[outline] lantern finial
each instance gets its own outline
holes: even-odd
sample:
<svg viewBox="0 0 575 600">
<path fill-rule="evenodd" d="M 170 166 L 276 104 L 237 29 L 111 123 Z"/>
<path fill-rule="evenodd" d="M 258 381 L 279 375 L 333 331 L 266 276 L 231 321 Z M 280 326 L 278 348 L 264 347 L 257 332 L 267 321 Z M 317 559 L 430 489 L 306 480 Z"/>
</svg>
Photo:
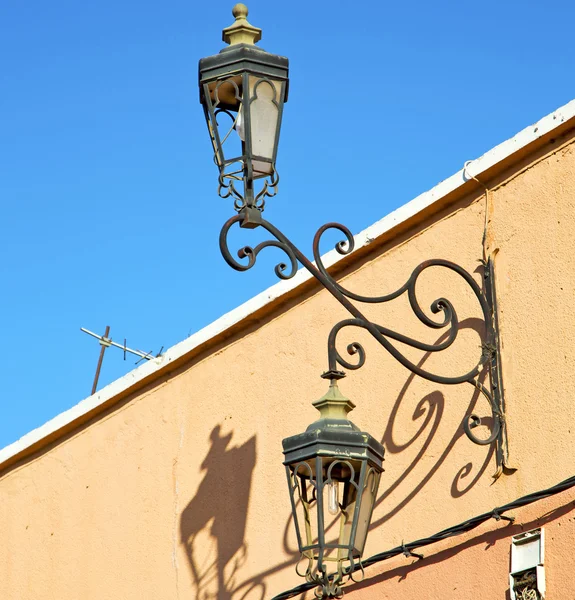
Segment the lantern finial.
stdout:
<svg viewBox="0 0 575 600">
<path fill-rule="evenodd" d="M 249 44 L 253 45 L 261 39 L 261 29 L 253 26 L 247 21 L 248 9 L 245 4 L 239 3 L 232 8 L 232 13 L 235 18 L 235 22 L 230 26 L 226 28 L 222 31 L 222 37 L 223 41 L 231 45 L 240 44 Z"/>
<path fill-rule="evenodd" d="M 312 403 L 315 408 L 319 410 L 320 414 L 320 419 L 330 419 L 347 420 L 347 414 L 355 408 L 355 404 L 341 393 L 335 380 L 331 380 L 328 392 L 320 399 Z"/>
</svg>

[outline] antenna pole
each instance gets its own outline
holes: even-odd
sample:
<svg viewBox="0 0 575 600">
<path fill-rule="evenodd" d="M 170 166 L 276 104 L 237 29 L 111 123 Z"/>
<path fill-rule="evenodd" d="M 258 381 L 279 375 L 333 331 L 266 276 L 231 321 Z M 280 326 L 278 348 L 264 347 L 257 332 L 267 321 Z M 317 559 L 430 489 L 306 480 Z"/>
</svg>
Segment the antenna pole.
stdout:
<svg viewBox="0 0 575 600">
<path fill-rule="evenodd" d="M 108 337 L 110 330 L 109 324 L 106 328 L 104 335 L 100 340 L 101 348 L 94 380 L 91 394 L 93 395 L 96 391 L 101 369 L 105 351 L 108 346 L 110 346 L 110 341 Z"/>
</svg>

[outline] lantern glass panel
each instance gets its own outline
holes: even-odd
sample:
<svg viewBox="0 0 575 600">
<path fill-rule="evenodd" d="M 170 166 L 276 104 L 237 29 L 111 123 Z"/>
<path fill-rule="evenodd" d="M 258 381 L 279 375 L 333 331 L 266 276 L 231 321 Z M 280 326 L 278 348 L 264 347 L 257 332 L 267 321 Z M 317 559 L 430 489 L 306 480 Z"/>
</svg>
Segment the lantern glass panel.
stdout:
<svg viewBox="0 0 575 600">
<path fill-rule="evenodd" d="M 214 151 L 214 160 L 219 167 L 242 161 L 243 145 L 238 137 L 234 132 L 242 104 L 242 76 L 233 76 L 204 84 L 204 93 L 207 98 L 207 104 L 208 127 Z"/>
<path fill-rule="evenodd" d="M 208 125 L 214 150 L 215 162 L 221 168 L 235 163 L 249 161 L 254 179 L 266 177 L 273 174 L 279 138 L 279 129 L 285 82 L 265 77 L 243 74 L 219 79 L 205 84 L 205 95 L 209 101 L 208 116 Z"/>
<path fill-rule="evenodd" d="M 250 120 L 252 167 L 256 178 L 272 174 L 278 139 L 278 129 L 280 114 L 280 102 L 283 91 L 282 81 L 249 76 L 249 91 L 250 99 L 249 106 Z M 237 126 L 238 133 L 242 127 Z"/>
<path fill-rule="evenodd" d="M 376 497 L 379 484 L 380 474 L 366 465 L 367 473 L 360 494 L 354 489 L 352 493 L 356 496 L 350 501 L 349 512 L 355 511 L 359 499 L 359 510 L 355 535 L 353 542 L 354 556 L 359 556 L 363 553 Z M 352 523 L 346 521 L 346 528 L 351 528 Z"/>
<path fill-rule="evenodd" d="M 292 468 L 288 466 L 288 477 L 293 506 L 293 513 L 300 550 L 305 557 L 313 558 L 314 554 L 313 548 L 318 546 L 318 522 L 316 482 L 315 477 L 315 468 L 313 471 L 308 463 L 302 462 Z"/>
<path fill-rule="evenodd" d="M 329 459 L 324 465 L 323 504 L 325 543 L 324 560 L 337 561 L 350 558 L 350 547 L 351 524 L 354 514 L 352 505 L 349 513 L 350 499 L 358 496 L 353 491 L 358 482 L 361 470 L 361 462 L 355 461 Z M 335 514 L 331 505 L 337 499 Z"/>
</svg>

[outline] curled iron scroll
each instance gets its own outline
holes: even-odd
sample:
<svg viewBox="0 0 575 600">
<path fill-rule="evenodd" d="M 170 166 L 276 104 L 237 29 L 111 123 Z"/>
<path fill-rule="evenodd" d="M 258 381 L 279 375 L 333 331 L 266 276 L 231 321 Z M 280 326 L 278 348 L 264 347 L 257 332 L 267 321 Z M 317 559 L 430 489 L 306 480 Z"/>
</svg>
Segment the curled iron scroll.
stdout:
<svg viewBox="0 0 575 600">
<path fill-rule="evenodd" d="M 219 243 L 222 254 L 229 266 L 238 271 L 246 271 L 250 269 L 255 265 L 258 255 L 264 248 L 273 247 L 280 249 L 286 254 L 290 268 L 286 262 L 281 262 L 277 264 L 274 270 L 277 277 L 284 280 L 288 280 L 294 276 L 298 269 L 298 261 L 296 255 L 292 246 L 286 238 L 277 232 L 276 239 L 262 242 L 255 247 L 247 246 L 241 247 L 236 253 L 237 257 L 241 260 L 247 259 L 247 262 L 240 262 L 234 257 L 229 249 L 227 241 L 229 231 L 234 224 L 242 221 L 244 217 L 240 214 L 238 214 L 228 220 L 224 225 L 220 233 Z"/>
<path fill-rule="evenodd" d="M 341 256 L 349 255 L 354 249 L 354 239 L 349 229 L 339 223 L 327 223 L 318 230 L 313 241 L 313 253 L 315 264 L 311 263 L 290 241 L 287 237 L 271 224 L 260 217 L 257 224 L 270 233 L 274 239 L 262 242 L 253 248 L 249 246 L 242 247 L 236 253 L 239 260 L 234 257 L 228 247 L 228 232 L 233 225 L 244 221 L 246 214 L 242 212 L 226 222 L 220 234 L 220 249 L 225 260 L 234 270 L 245 271 L 253 267 L 260 252 L 266 247 L 276 247 L 285 253 L 287 260 L 276 265 L 275 272 L 280 279 L 287 280 L 296 274 L 299 261 L 353 316 L 334 325 L 328 337 L 328 358 L 329 370 L 323 375 L 327 378 L 344 375 L 337 367 L 355 371 L 365 365 L 366 353 L 360 342 L 352 342 L 346 346 L 347 354 L 355 360 L 345 358 L 337 349 L 337 336 L 342 329 L 349 327 L 358 327 L 367 331 L 399 362 L 410 371 L 423 378 L 436 383 L 452 385 L 467 383 L 473 385 L 489 403 L 492 419 L 490 435 L 485 440 L 476 436 L 471 430 L 482 423 L 481 418 L 474 414 L 468 416 L 462 425 L 467 437 L 476 444 L 487 445 L 498 439 L 501 433 L 503 416 L 498 398 L 479 381 L 483 369 L 492 363 L 495 355 L 495 332 L 493 324 L 493 311 L 485 293 L 472 275 L 460 266 L 448 260 L 436 259 L 424 261 L 414 269 L 405 283 L 394 291 L 378 296 L 365 296 L 347 289 L 332 277 L 325 266 L 320 251 L 321 238 L 328 230 L 336 230 L 345 236 L 334 247 Z M 468 372 L 453 376 L 438 375 L 419 366 L 407 358 L 391 341 L 395 341 L 425 352 L 436 353 L 449 348 L 455 341 L 460 330 L 458 317 L 452 302 L 445 298 L 437 298 L 431 304 L 429 309 L 433 315 L 441 315 L 435 320 L 423 310 L 417 298 L 416 289 L 418 280 L 422 273 L 432 267 L 446 268 L 459 275 L 472 291 L 480 306 L 485 326 L 485 342 L 477 362 Z M 412 312 L 422 324 L 432 329 L 446 329 L 446 335 L 442 342 L 431 344 L 411 338 L 382 325 L 375 323 L 364 316 L 356 304 L 381 304 L 398 298 L 406 293 Z"/>
</svg>

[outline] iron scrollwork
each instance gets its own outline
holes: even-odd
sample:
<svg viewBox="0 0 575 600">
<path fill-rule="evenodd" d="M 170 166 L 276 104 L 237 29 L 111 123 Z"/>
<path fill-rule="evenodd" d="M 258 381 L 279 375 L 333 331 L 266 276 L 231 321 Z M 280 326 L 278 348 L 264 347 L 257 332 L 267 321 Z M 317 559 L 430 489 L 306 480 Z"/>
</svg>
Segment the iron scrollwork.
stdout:
<svg viewBox="0 0 575 600">
<path fill-rule="evenodd" d="M 357 370 L 366 362 L 366 351 L 358 341 L 347 345 L 347 354 L 355 360 L 342 357 L 336 346 L 337 337 L 342 328 L 359 327 L 369 332 L 393 357 L 414 374 L 435 383 L 453 385 L 465 383 L 473 386 L 488 402 L 491 412 L 490 435 L 486 438 L 478 437 L 472 430 L 483 423 L 481 416 L 470 414 L 463 422 L 464 432 L 471 441 L 479 445 L 496 444 L 497 470 L 493 477 L 498 478 L 505 470 L 514 470 L 508 463 L 503 391 L 500 366 L 498 326 L 493 263 L 491 259 L 483 262 L 483 287 L 462 267 L 448 260 L 436 259 L 424 261 L 414 269 L 407 281 L 393 293 L 374 297 L 361 295 L 346 289 L 330 275 L 321 258 L 320 249 L 321 237 L 329 230 L 338 230 L 345 238 L 336 244 L 335 249 L 342 257 L 354 251 L 354 239 L 349 229 L 338 223 L 327 223 L 318 230 L 313 241 L 314 264 L 278 229 L 263 218 L 259 210 L 246 208 L 225 223 L 220 234 L 220 249 L 226 262 L 236 271 L 247 271 L 255 265 L 259 253 L 266 247 L 276 247 L 285 253 L 287 260 L 276 265 L 275 272 L 279 279 L 288 280 L 295 275 L 300 264 L 349 311 L 352 317 L 335 323 L 328 337 L 328 369 L 321 377 L 328 379 L 339 379 L 346 376 L 342 369 Z M 390 340 L 430 353 L 440 352 L 450 347 L 456 339 L 459 331 L 459 321 L 453 304 L 447 298 L 437 298 L 430 306 L 431 313 L 442 316 L 436 321 L 425 313 L 417 300 L 416 285 L 421 273 L 432 267 L 446 268 L 459 275 L 472 291 L 481 308 L 485 329 L 485 336 L 477 364 L 466 373 L 455 376 L 438 375 L 410 361 Z M 406 294 L 411 308 L 420 322 L 427 327 L 445 331 L 445 338 L 433 345 L 411 338 L 368 319 L 355 304 L 382 304 Z M 255 247 L 245 246 L 237 251 L 237 260 L 228 248 L 228 233 L 236 222 L 242 227 L 250 229 L 261 227 L 270 233 L 274 239 L 262 242 Z M 485 368 L 487 372 L 488 385 L 481 382 Z"/>
</svg>

